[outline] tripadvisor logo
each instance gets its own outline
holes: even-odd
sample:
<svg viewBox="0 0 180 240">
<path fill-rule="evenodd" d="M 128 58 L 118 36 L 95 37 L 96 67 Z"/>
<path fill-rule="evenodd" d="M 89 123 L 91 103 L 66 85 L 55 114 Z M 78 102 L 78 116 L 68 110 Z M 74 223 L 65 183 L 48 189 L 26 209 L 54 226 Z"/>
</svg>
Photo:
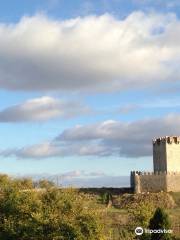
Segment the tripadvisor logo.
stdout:
<svg viewBox="0 0 180 240">
<path fill-rule="evenodd" d="M 142 227 L 136 227 L 135 232 L 136 235 L 142 235 L 144 233 L 155 234 L 170 233 L 174 232 L 170 229 L 145 229 L 147 228 L 143 229 Z"/>
</svg>

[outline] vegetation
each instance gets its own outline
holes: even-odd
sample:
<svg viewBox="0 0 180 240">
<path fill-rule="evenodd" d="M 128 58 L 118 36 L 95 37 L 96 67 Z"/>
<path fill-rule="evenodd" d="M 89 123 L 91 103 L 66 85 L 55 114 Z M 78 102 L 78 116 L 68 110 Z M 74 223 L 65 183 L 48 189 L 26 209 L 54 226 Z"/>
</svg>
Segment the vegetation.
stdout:
<svg viewBox="0 0 180 240">
<path fill-rule="evenodd" d="M 173 234 L 171 234 L 172 239 L 180 239 L 180 227 L 179 223 L 180 215 L 180 194 L 178 193 L 169 194 L 162 192 L 160 193 L 136 194 L 125 194 L 121 195 L 113 196 L 113 201 L 112 208 L 108 209 L 108 213 L 106 217 L 106 221 L 109 226 L 112 226 L 111 231 L 112 229 L 112 240 L 117 239 L 117 240 L 124 239 L 137 239 L 134 234 L 134 229 L 138 226 L 149 229 L 149 221 L 153 216 L 157 208 L 162 207 L 166 209 L 173 226 L 170 228 L 173 230 Z M 139 239 L 150 240 L 150 235 L 144 233 L 143 236 L 137 238 Z M 124 232 L 126 232 L 126 237 L 123 237 Z M 157 239 L 157 233 L 156 237 Z"/>
<path fill-rule="evenodd" d="M 180 206 L 180 192 L 170 192 L 170 194 L 173 198 L 175 202 L 176 205 L 179 206 Z"/>
<path fill-rule="evenodd" d="M 46 188 L 47 189 L 55 186 L 55 184 L 51 181 L 43 179 L 41 181 L 40 179 L 38 183 L 37 181 L 37 187 L 42 188 Z"/>
<path fill-rule="evenodd" d="M 148 202 L 144 201 L 146 202 L 142 202 L 135 207 L 132 208 L 132 207 L 128 209 L 129 215 L 130 215 L 130 219 L 133 224 L 136 223 L 137 226 L 140 226 L 144 228 L 147 228 L 149 224 L 149 219 L 153 216 L 154 208 L 154 204 L 152 202 Z"/>
<path fill-rule="evenodd" d="M 35 183 L 30 179 L 14 179 L 10 178 L 6 175 L 0 175 L 0 240 L 68 240 L 132 240 L 137 239 L 134 231 L 137 226 L 141 226 L 144 228 L 173 228 L 173 235 L 165 235 L 158 239 L 178 239 L 180 236 L 179 222 L 180 216 L 180 194 L 176 193 L 138 194 L 126 194 L 116 195 L 105 189 L 99 193 L 90 193 L 76 190 L 71 188 L 65 189 L 58 189 L 53 183 L 46 180 L 42 180 Z M 153 235 L 144 234 L 138 239 L 149 240 L 157 239 L 157 234 Z M 166 209 L 167 215 L 159 206 Z M 172 223 L 171 227 L 168 223 Z"/>
<path fill-rule="evenodd" d="M 5 240 L 47 240 L 86 240 L 103 240 L 103 228 L 101 224 L 98 212 L 95 206 L 92 207 L 92 202 L 85 196 L 72 189 L 67 189 L 61 190 L 54 187 L 50 188 L 48 184 L 48 188 L 42 191 L 26 191 L 21 189 L 22 186 L 17 181 L 9 180 L 9 185 L 7 184 L 8 178 L 3 176 L 2 186 L 0 198 L 0 239 Z"/>
<path fill-rule="evenodd" d="M 102 193 L 100 197 L 100 201 L 102 204 L 106 204 L 107 206 L 111 205 L 109 204 L 112 203 L 113 200 L 112 195 L 110 192 L 105 192 L 103 193 Z"/>
<path fill-rule="evenodd" d="M 157 208 L 153 216 L 150 220 L 149 227 L 149 229 L 154 229 L 158 230 L 159 229 L 166 230 L 170 230 L 171 227 L 170 220 L 168 216 L 162 208 Z M 171 240 L 172 238 L 172 234 L 168 233 L 161 232 L 163 233 L 152 233 L 151 236 L 151 240 Z M 158 234 L 158 238 L 157 236 Z"/>
</svg>

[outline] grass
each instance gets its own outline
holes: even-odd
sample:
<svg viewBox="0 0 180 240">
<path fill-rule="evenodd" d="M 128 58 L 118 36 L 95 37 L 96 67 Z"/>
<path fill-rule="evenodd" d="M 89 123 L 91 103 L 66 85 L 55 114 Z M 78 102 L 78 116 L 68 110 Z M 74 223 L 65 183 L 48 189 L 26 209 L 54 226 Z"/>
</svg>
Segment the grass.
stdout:
<svg viewBox="0 0 180 240">
<path fill-rule="evenodd" d="M 118 209 L 113 206 L 107 210 L 109 213 L 118 213 L 116 214 L 126 215 L 128 213 L 127 210 L 128 209 Z"/>
<path fill-rule="evenodd" d="M 153 201 L 155 208 L 159 206 L 164 208 L 168 214 L 172 223 L 172 228 L 176 237 L 180 237 L 180 193 L 172 193 L 166 194 L 168 193 L 145 194 L 134 195 L 134 194 L 113 195 L 114 203 L 111 207 L 107 208 L 107 204 L 98 203 L 101 209 L 105 209 L 104 223 L 107 229 L 111 230 L 112 237 L 109 240 L 134 239 L 133 234 L 134 229 L 130 220 L 129 216 L 128 207 L 134 206 L 138 206 L 142 201 Z M 97 195 L 96 197 L 99 203 L 99 198 Z M 128 237 L 128 231 L 131 234 Z"/>
<path fill-rule="evenodd" d="M 169 192 L 169 193 L 173 198 L 177 206 L 180 207 L 180 192 Z"/>
</svg>

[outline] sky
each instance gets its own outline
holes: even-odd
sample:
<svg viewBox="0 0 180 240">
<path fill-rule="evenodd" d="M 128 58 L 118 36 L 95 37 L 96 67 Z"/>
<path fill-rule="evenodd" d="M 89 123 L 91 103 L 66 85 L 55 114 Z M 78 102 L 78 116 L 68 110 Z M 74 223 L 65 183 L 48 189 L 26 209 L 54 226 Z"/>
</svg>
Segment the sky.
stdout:
<svg viewBox="0 0 180 240">
<path fill-rule="evenodd" d="M 111 0 L 68 1 L 62 0 L 7 0 L 1 1 L 0 14 L 0 159 L 0 172 L 15 176 L 26 176 L 55 178 L 59 175 L 61 183 L 82 186 L 123 186 L 128 185 L 130 170 L 152 171 L 152 139 L 160 136 L 175 135 L 180 135 L 180 98 L 179 94 L 180 86 L 180 2 L 176 0 Z"/>
</svg>

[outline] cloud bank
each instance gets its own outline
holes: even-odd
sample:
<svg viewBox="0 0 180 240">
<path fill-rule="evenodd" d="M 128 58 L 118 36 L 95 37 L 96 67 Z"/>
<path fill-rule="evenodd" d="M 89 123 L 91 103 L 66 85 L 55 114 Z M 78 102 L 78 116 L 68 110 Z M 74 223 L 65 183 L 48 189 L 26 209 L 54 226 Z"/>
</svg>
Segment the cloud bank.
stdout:
<svg viewBox="0 0 180 240">
<path fill-rule="evenodd" d="M 90 109 L 82 104 L 79 103 L 74 101 L 66 101 L 57 99 L 52 97 L 44 96 L 44 97 L 32 99 L 20 104 L 9 107 L 1 111 L 0 112 L 0 122 L 19 122 L 40 121 L 44 121 L 55 118 L 61 118 L 66 119 L 75 117 L 81 115 L 87 114 L 90 110 Z"/>
<path fill-rule="evenodd" d="M 38 15 L 30 17 L 24 17 L 16 24 L 0 23 L 0 88 L 15 91 L 19 90 L 28 91 L 82 91 L 86 92 L 95 91 L 117 91 L 134 88 L 146 88 L 150 86 L 157 86 L 171 81 L 171 84 L 178 82 L 180 75 L 179 65 L 180 55 L 180 21 L 172 14 L 158 14 L 154 13 L 146 14 L 142 12 L 135 12 L 121 20 L 107 14 L 100 16 L 89 16 L 82 18 L 69 19 L 64 21 L 58 20 L 54 20 L 42 15 Z"/>
<path fill-rule="evenodd" d="M 111 156 L 115 156 L 131 158 L 135 158 L 147 156 L 152 156 L 152 144 L 151 140 L 155 137 L 167 135 L 180 135 L 180 114 L 172 114 L 167 116 L 159 118 L 139 120 L 126 123 L 124 122 L 108 120 L 108 121 L 82 126 L 76 126 L 72 128 L 64 130 L 60 135 L 56 137 L 53 141 L 44 143 L 37 145 L 29 146 L 19 149 L 8 149 L 0 152 L 3 157 L 15 156 L 18 158 L 28 158 L 41 159 L 51 157 L 83 156 L 104 157 Z"/>
</svg>

